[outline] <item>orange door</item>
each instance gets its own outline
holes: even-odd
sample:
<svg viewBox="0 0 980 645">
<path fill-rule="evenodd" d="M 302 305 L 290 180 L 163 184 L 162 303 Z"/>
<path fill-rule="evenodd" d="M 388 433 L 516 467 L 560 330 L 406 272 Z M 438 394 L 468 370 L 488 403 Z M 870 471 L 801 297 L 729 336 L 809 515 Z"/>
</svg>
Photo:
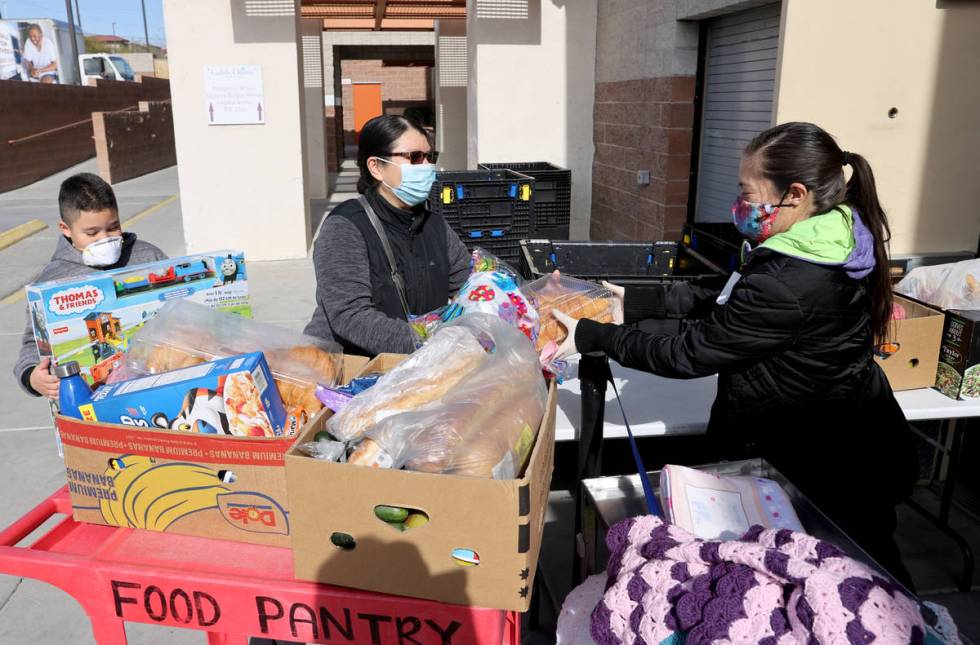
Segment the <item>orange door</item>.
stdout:
<svg viewBox="0 0 980 645">
<path fill-rule="evenodd" d="M 354 122 L 355 128 L 355 135 L 357 138 L 365 123 L 375 117 L 382 115 L 381 83 L 359 83 L 353 85 Z"/>
</svg>

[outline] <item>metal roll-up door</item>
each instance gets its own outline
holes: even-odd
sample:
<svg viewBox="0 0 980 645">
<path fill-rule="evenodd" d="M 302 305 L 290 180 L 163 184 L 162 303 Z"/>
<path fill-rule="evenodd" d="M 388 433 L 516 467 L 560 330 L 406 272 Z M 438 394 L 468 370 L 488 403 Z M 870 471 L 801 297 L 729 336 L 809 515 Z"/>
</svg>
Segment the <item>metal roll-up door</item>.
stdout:
<svg viewBox="0 0 980 645">
<path fill-rule="evenodd" d="M 742 150 L 755 135 L 771 126 L 779 35 L 780 3 L 712 19 L 707 25 L 703 88 L 702 115 L 695 212 L 695 222 L 730 222 L 730 207 L 738 192 L 738 169 Z"/>
</svg>

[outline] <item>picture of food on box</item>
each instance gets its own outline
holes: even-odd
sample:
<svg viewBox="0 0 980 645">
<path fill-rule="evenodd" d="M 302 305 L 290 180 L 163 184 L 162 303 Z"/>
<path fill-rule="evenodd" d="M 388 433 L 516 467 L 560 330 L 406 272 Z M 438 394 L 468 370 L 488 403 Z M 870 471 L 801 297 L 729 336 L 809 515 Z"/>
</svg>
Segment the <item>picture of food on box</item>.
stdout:
<svg viewBox="0 0 980 645">
<path fill-rule="evenodd" d="M 346 461 L 351 465 L 403 469 L 425 472 L 502 479 L 518 477 L 532 448 L 545 408 L 547 389 L 535 351 L 520 331 L 493 315 L 472 312 L 440 328 L 430 341 L 378 380 L 374 386 L 353 397 L 327 424 L 328 435 L 353 447 Z M 334 454 L 334 444 L 318 441 L 307 451 L 321 458 Z"/>
<path fill-rule="evenodd" d="M 168 301 L 187 299 L 208 307 L 247 316 L 251 313 L 244 256 L 240 251 L 218 251 L 155 262 L 64 280 L 29 285 L 25 288 L 39 356 L 51 356 L 55 365 L 67 361 L 77 361 L 86 381 L 94 385 L 103 384 L 117 365 L 132 336 Z"/>
<path fill-rule="evenodd" d="M 260 437 L 280 436 L 287 432 L 286 413 L 265 358 L 261 351 L 208 362 L 155 375 L 145 376 L 102 386 L 94 393 L 90 402 L 79 407 L 83 419 L 143 427 L 151 427 L 200 433 Z"/>
<path fill-rule="evenodd" d="M 166 304 L 148 324 L 133 337 L 123 363 L 109 382 L 165 372 L 195 365 L 215 359 L 256 351 L 264 352 L 287 413 L 287 433 L 293 433 L 324 407 L 315 394 L 318 386 L 330 387 L 337 384 L 342 370 L 342 352 L 337 344 L 286 329 L 211 309 L 189 301 L 183 300 Z"/>
</svg>

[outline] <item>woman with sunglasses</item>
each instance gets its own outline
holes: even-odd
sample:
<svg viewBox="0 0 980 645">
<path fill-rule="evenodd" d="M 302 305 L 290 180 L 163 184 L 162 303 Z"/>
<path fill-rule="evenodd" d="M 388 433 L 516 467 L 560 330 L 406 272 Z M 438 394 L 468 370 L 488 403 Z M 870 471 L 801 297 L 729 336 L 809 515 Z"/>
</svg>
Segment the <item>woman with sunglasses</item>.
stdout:
<svg viewBox="0 0 980 645">
<path fill-rule="evenodd" d="M 425 203 L 434 180 L 438 153 L 433 151 L 424 128 L 402 116 L 386 115 L 369 120 L 360 132 L 357 162 L 361 174 L 356 187 L 360 197 L 341 203 L 326 217 L 314 245 L 313 258 L 316 277 L 316 308 L 305 333 L 337 341 L 347 353 L 372 357 L 380 353 L 412 353 L 416 342 L 407 320 L 409 315 L 426 313 L 445 305 L 465 281 L 469 273 L 469 253 L 457 235 L 439 215 L 429 212 Z"/>
<path fill-rule="evenodd" d="M 718 394 L 711 411 L 707 433 L 717 458 L 764 456 L 894 576 L 911 588 L 912 580 L 902 564 L 892 535 L 896 525 L 895 505 L 909 495 L 919 472 L 909 426 L 880 367 L 874 362 L 874 350 L 887 339 L 893 308 L 887 250 L 889 227 L 878 198 L 872 169 L 863 156 L 842 150 L 828 133 L 811 123 L 785 123 L 759 134 L 743 152 L 739 177 L 741 192 L 731 210 L 734 224 L 743 235 L 758 244 L 722 291 L 687 285 L 666 288 L 643 305 L 658 318 L 689 318 L 681 334 L 662 335 L 555 314 L 571 332 L 562 353 L 602 351 L 623 365 L 674 378 L 698 378 L 718 373 Z"/>
</svg>

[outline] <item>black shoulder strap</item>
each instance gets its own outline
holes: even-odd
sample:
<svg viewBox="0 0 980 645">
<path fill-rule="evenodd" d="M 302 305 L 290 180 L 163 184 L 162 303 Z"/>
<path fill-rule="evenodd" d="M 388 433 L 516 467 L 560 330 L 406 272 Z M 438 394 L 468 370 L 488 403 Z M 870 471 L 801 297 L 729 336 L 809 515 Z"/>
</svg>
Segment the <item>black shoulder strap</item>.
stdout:
<svg viewBox="0 0 980 645">
<path fill-rule="evenodd" d="M 383 229 L 382 223 L 377 216 L 374 210 L 364 195 L 359 195 L 357 199 L 363 208 L 370 222 L 378 235 L 388 261 L 391 277 L 399 296 L 403 310 L 407 320 L 411 319 L 411 315 L 406 296 L 404 280 L 401 274 L 398 270 L 396 261 L 387 236 Z"/>
</svg>

